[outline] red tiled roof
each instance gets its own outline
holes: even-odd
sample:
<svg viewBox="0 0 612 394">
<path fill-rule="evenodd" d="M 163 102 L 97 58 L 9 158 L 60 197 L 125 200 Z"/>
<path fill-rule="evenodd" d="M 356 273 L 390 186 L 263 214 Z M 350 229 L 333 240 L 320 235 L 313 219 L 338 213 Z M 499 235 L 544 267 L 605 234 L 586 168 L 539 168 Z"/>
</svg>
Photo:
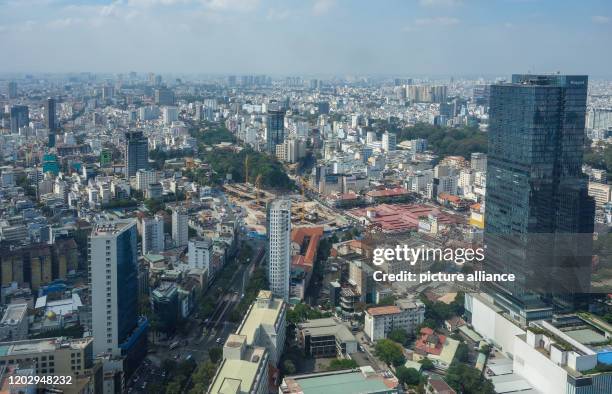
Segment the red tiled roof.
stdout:
<svg viewBox="0 0 612 394">
<path fill-rule="evenodd" d="M 429 379 L 429 383 L 435 391 L 433 391 L 437 394 L 456 394 L 456 391 L 449 386 L 445 381 L 441 380 L 433 379 Z"/>
<path fill-rule="evenodd" d="M 438 194 L 438 198 L 444 200 L 451 202 L 458 203 L 461 201 L 461 198 L 455 195 L 454 195 L 447 193 L 443 193 L 445 192 Z"/>
<path fill-rule="evenodd" d="M 370 315 L 375 316 L 385 315 L 392 314 L 396 314 L 401 312 L 400 308 L 396 306 L 383 306 L 379 307 L 374 307 L 367 309 L 367 311 Z"/>
<path fill-rule="evenodd" d="M 381 204 L 374 207 L 352 209 L 347 212 L 356 217 L 367 217 L 367 210 L 375 211 L 375 217 L 370 218 L 371 222 L 379 226 L 383 231 L 388 232 L 405 231 L 417 229 L 420 217 L 426 217 L 430 214 L 437 215 L 439 223 L 444 224 L 455 223 L 459 223 L 461 219 L 457 216 L 451 215 L 441 211 L 436 207 L 427 205 L 411 204 Z"/>
<path fill-rule="evenodd" d="M 442 351 L 443 346 L 446 341 L 446 337 L 443 335 L 434 333 L 434 330 L 428 327 L 425 327 L 420 330 L 420 337 L 416 340 L 415 345 L 415 349 L 421 353 L 424 353 L 436 355 L 440 355 Z M 429 343 L 434 343 L 433 348 Z"/>
<path fill-rule="evenodd" d="M 408 190 L 404 188 L 400 187 L 397 188 L 380 190 L 375 190 L 367 192 L 366 195 L 370 197 L 387 197 L 398 196 L 408 194 Z"/>
<path fill-rule="evenodd" d="M 309 237 L 308 246 L 304 255 L 304 265 L 312 267 L 315 259 L 319 241 L 323 234 L 323 227 L 298 227 L 293 230 L 291 236 L 292 241 L 302 246 L 304 242 L 306 237 Z"/>
</svg>

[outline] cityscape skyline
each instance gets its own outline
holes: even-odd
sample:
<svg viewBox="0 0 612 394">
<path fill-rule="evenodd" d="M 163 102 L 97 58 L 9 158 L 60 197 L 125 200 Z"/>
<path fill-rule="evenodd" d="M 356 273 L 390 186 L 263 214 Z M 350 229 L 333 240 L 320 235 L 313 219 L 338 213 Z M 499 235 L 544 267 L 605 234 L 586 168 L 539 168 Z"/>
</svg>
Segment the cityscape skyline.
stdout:
<svg viewBox="0 0 612 394">
<path fill-rule="evenodd" d="M 205 1 L 171 0 L 96 1 L 76 2 L 55 0 L 5 1 L 0 2 L 4 11 L 0 17 L 0 33 L 13 47 L 11 61 L 0 64 L 0 72 L 77 72 L 82 70 L 95 72 L 146 71 L 184 73 L 214 73 L 325 74 L 359 74 L 473 75 L 480 70 L 493 74 L 561 72 L 565 74 L 588 74 L 592 77 L 609 76 L 610 52 L 603 50 L 612 31 L 612 6 L 604 1 L 557 4 L 551 1 L 507 1 L 497 2 L 434 0 L 383 3 L 322 0 L 303 2 L 290 2 L 243 0 L 217 0 Z"/>
<path fill-rule="evenodd" d="M 612 394 L 612 72 L 611 68 L 612 4 L 609 0 L 369 0 L 0 0 L 0 38 L 5 56 L 0 64 L 0 387 L 3 392 L 121 394 L 336 394 L 512 394 Z"/>
</svg>

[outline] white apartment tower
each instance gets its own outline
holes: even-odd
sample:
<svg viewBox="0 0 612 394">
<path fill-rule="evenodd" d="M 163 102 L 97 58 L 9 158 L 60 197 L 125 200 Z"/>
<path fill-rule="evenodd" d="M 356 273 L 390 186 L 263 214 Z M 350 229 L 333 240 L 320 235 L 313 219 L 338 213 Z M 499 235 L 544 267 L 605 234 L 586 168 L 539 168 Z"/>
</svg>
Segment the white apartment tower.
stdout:
<svg viewBox="0 0 612 394">
<path fill-rule="evenodd" d="M 289 299 L 290 287 L 291 242 L 290 236 L 291 232 L 291 200 L 279 199 L 272 202 L 269 210 L 268 219 L 268 236 L 269 240 L 268 257 L 268 277 L 272 294 L 277 297 L 281 298 L 287 303 Z"/>
<path fill-rule="evenodd" d="M 164 238 L 164 219 L 159 215 L 155 215 L 154 217 L 144 218 L 142 224 L 142 254 L 145 255 L 151 253 L 158 253 L 164 251 L 165 247 Z"/>
<path fill-rule="evenodd" d="M 139 169 L 136 173 L 136 181 L 135 188 L 141 191 L 145 191 L 149 185 L 158 182 L 158 175 L 156 170 Z"/>
<path fill-rule="evenodd" d="M 210 238 L 203 238 L 205 239 L 189 241 L 188 248 L 188 261 L 189 267 L 193 268 L 202 269 L 209 271 L 210 269 L 210 262 L 213 252 L 213 244 Z"/>
<path fill-rule="evenodd" d="M 181 207 L 174 209 L 172 216 L 172 238 L 176 247 L 180 247 L 188 245 L 188 213 Z"/>
<path fill-rule="evenodd" d="M 390 133 L 387 131 L 383 134 L 382 139 L 382 147 L 383 151 L 387 152 L 394 151 L 396 150 L 397 140 L 396 136 L 394 133 Z"/>
</svg>

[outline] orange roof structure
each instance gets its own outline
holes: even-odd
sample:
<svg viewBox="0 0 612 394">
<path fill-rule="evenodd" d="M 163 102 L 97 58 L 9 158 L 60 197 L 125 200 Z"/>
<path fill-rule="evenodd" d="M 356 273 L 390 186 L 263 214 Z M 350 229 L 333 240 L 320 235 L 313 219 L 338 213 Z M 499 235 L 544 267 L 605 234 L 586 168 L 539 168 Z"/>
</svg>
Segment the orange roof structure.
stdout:
<svg viewBox="0 0 612 394">
<path fill-rule="evenodd" d="M 304 254 L 303 265 L 312 268 L 315 260 L 319 242 L 323 234 L 323 227 L 298 227 L 292 230 L 291 239 L 292 241 L 303 247 L 305 242 L 308 242 L 306 250 Z"/>
<path fill-rule="evenodd" d="M 377 316 L 395 314 L 401 313 L 400 307 L 393 305 L 392 306 L 388 306 L 374 307 L 368 309 L 366 312 L 372 316 Z"/>
</svg>

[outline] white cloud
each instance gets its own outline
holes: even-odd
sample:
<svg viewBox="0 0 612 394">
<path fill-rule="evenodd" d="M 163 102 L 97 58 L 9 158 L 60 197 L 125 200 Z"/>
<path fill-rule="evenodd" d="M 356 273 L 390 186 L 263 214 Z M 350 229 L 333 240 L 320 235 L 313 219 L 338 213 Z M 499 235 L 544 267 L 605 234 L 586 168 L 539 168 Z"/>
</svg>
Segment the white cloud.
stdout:
<svg viewBox="0 0 612 394">
<path fill-rule="evenodd" d="M 601 15 L 596 15 L 598 16 L 593 16 L 592 19 L 593 22 L 599 24 L 606 24 L 610 23 L 612 19 L 610 17 Z"/>
<path fill-rule="evenodd" d="M 429 7 L 432 6 L 456 6 L 462 4 L 462 0 L 419 0 L 419 4 L 423 6 Z"/>
<path fill-rule="evenodd" d="M 442 17 L 422 18 L 416 19 L 414 23 L 417 26 L 450 26 L 458 24 L 460 21 L 459 19 L 452 17 L 440 16 Z"/>
<path fill-rule="evenodd" d="M 335 4 L 335 0 L 315 0 L 314 4 L 313 5 L 313 13 L 316 15 L 321 15 L 325 14 L 331 10 L 334 6 Z"/>
<path fill-rule="evenodd" d="M 259 0 L 203 0 L 203 4 L 208 8 L 212 10 L 221 11 L 236 11 L 245 12 L 250 11 L 256 8 L 259 4 Z"/>
<path fill-rule="evenodd" d="M 74 17 L 68 17 L 66 18 L 62 18 L 53 20 L 48 23 L 47 22 L 47 27 L 52 28 L 60 29 L 63 28 L 67 28 L 83 22 L 81 18 Z"/>
<path fill-rule="evenodd" d="M 270 8 L 267 13 L 266 18 L 269 20 L 284 20 L 290 17 L 291 15 L 291 11 L 287 9 L 282 9 Z"/>
</svg>

